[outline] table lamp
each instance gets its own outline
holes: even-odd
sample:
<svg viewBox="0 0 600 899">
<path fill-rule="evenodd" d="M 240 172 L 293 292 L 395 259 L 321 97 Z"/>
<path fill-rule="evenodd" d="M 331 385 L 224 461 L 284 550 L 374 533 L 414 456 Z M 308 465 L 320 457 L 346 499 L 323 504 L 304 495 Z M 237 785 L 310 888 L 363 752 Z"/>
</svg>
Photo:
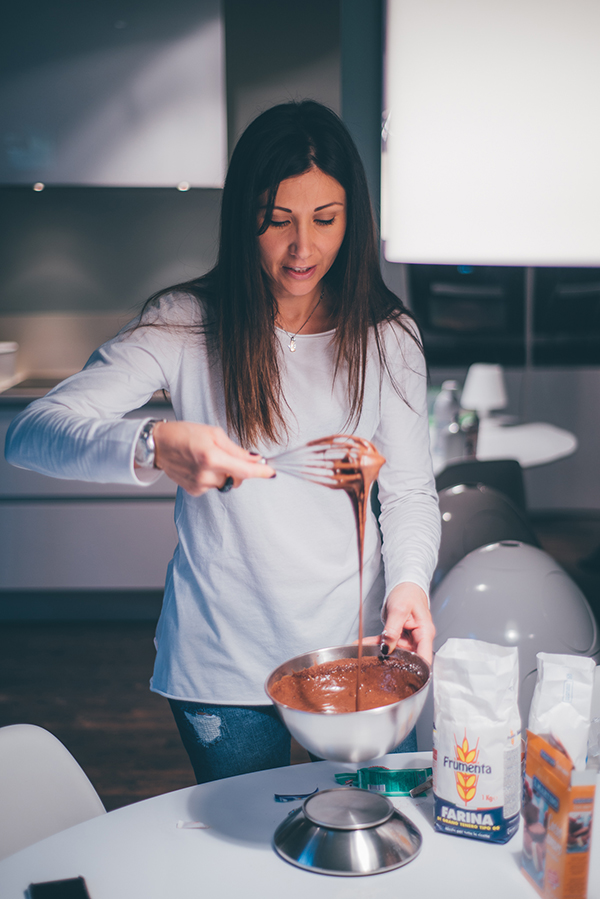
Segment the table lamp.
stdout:
<svg viewBox="0 0 600 899">
<path fill-rule="evenodd" d="M 461 397 L 461 404 L 464 409 L 476 411 L 480 421 L 489 417 L 491 411 L 506 408 L 508 401 L 505 386 L 502 366 L 495 364 L 474 363 L 469 367 Z"/>
</svg>

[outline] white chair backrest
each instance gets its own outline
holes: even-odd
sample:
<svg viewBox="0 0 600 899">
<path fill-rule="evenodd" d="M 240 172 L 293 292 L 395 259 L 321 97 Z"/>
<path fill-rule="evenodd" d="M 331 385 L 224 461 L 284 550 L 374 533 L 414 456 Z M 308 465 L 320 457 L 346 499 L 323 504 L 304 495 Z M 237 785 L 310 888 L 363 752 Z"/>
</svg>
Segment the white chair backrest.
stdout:
<svg viewBox="0 0 600 899">
<path fill-rule="evenodd" d="M 0 860 L 46 837 L 106 812 L 100 798 L 84 772 L 72 755 L 59 740 L 42 727 L 26 724 L 0 727 Z"/>
</svg>

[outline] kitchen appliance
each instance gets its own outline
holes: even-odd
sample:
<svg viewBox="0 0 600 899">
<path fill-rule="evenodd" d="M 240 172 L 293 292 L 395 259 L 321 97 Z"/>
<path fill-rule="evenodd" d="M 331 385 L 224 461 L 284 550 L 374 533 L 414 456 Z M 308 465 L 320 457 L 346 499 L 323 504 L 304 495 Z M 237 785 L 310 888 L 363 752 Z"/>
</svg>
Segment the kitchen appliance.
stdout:
<svg viewBox="0 0 600 899">
<path fill-rule="evenodd" d="M 600 359 L 600 268 L 549 268 L 536 269 L 534 281 L 533 348 L 533 364 L 548 366 L 570 365 L 583 366 L 597 366 Z"/>
<path fill-rule="evenodd" d="M 344 876 L 352 876 L 379 873 L 404 865 L 418 854 L 423 839 L 417 828 L 383 796 L 352 788 L 338 788 L 311 795 L 280 824 L 274 834 L 274 847 L 277 853 L 292 864 L 315 872 Z M 401 660 L 420 675 L 422 686 L 417 692 L 390 705 L 348 713 L 312 712 L 292 708 L 276 700 L 271 693 L 272 686 L 284 676 L 318 664 L 342 658 L 358 658 L 358 645 L 332 647 L 303 654 L 284 663 L 272 672 L 266 682 L 265 689 L 291 734 L 310 752 L 319 757 L 344 762 L 358 763 L 384 755 L 401 742 L 414 727 L 424 705 L 431 681 L 431 667 L 416 654 L 397 648 L 389 657 Z M 363 646 L 363 656 L 380 656 L 379 646 Z"/>
<path fill-rule="evenodd" d="M 513 267 L 462 265 L 428 265 L 414 264 L 406 266 L 409 304 L 419 323 L 430 366 L 460 366 L 483 362 L 522 365 L 525 361 L 524 315 L 525 311 L 524 273 L 522 268 Z"/>
<path fill-rule="evenodd" d="M 422 837 L 418 829 L 383 796 L 354 788 L 339 788 L 319 792 L 309 797 L 278 826 L 274 838 L 274 846 L 280 856 L 299 867 L 319 873 L 353 876 L 380 873 L 402 866 L 416 857 L 421 848 Z"/>
</svg>

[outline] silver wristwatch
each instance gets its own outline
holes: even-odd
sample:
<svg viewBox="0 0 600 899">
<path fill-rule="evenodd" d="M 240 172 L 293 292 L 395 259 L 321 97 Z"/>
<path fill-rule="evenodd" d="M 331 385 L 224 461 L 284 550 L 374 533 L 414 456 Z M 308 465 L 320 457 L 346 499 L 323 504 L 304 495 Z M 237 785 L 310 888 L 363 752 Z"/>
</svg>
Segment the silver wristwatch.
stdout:
<svg viewBox="0 0 600 899">
<path fill-rule="evenodd" d="M 154 468 L 156 448 L 153 436 L 153 430 L 155 425 L 160 421 L 167 421 L 163 419 L 161 420 L 150 420 L 145 423 L 139 435 L 135 448 L 134 459 L 136 467 L 148 469 Z"/>
</svg>

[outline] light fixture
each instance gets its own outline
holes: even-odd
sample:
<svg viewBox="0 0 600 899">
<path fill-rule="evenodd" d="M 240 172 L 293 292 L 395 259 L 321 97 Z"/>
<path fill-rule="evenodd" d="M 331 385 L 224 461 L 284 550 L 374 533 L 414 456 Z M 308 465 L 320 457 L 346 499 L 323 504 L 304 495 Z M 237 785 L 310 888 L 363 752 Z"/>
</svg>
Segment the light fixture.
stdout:
<svg viewBox="0 0 600 899">
<path fill-rule="evenodd" d="M 385 121 L 382 164 L 382 231 L 388 261 L 411 263 L 580 266 L 600 266 L 600 107 L 597 100 L 600 81 L 600 4 L 595 0 L 484 0 L 387 0 L 385 67 Z"/>
<path fill-rule="evenodd" d="M 461 396 L 461 406 L 465 409 L 474 410 L 480 419 L 487 418 L 491 411 L 505 408 L 508 404 L 508 400 L 505 386 L 502 366 L 495 364 L 475 363 L 469 367 Z"/>
<path fill-rule="evenodd" d="M 45 184 L 42 182 L 37 182 L 33 184 L 33 190 L 37 192 L 43 191 L 45 188 Z"/>
</svg>

